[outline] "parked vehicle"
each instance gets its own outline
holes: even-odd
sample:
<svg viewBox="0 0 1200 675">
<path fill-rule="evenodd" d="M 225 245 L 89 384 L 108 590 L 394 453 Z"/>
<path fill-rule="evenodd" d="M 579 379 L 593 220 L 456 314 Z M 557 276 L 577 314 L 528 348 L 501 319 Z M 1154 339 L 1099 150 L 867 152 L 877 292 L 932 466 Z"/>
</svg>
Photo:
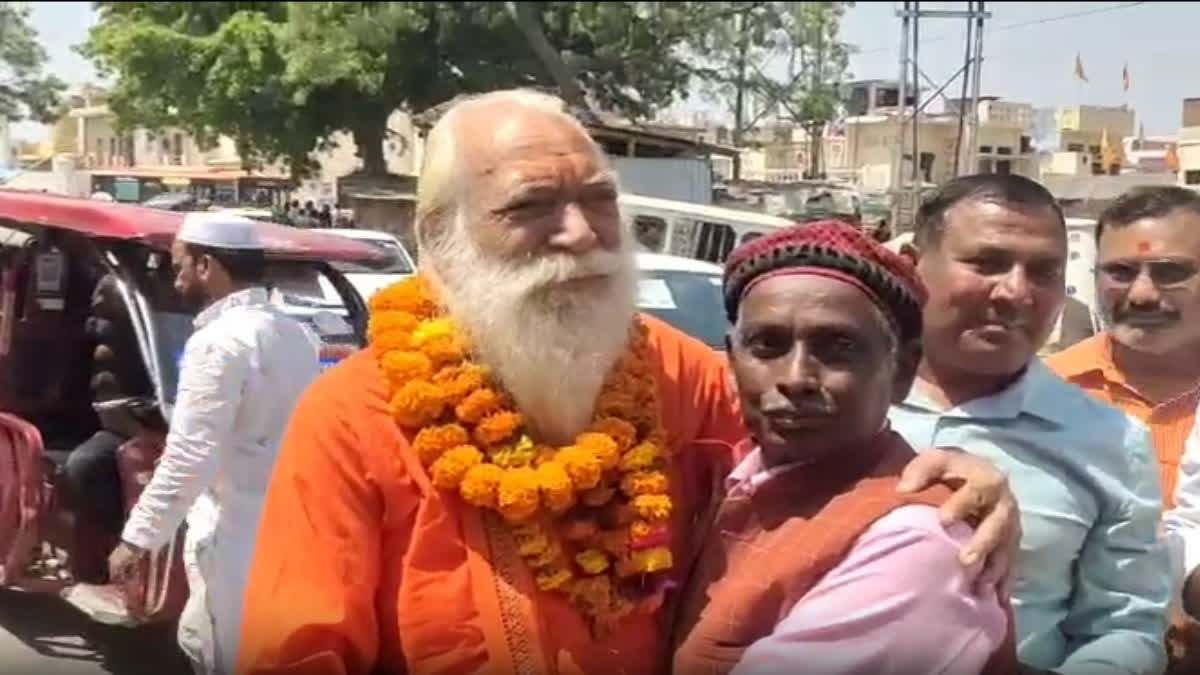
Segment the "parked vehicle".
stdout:
<svg viewBox="0 0 1200 675">
<path fill-rule="evenodd" d="M 722 264 L 734 247 L 775 230 L 796 224 L 792 220 L 756 212 L 654 198 L 622 193 L 619 198 L 622 217 L 630 227 L 640 245 L 648 252 L 673 255 Z"/>
<path fill-rule="evenodd" d="M 717 265 L 682 257 L 645 253 L 637 253 L 637 261 L 640 273 L 637 302 L 639 310 L 663 320 L 716 350 L 724 351 L 727 326 L 721 288 L 723 268 Z"/>
<path fill-rule="evenodd" d="M 98 621 L 125 625 L 174 619 L 186 598 L 186 582 L 181 565 L 182 532 L 140 570 L 133 582 L 123 586 L 79 584 L 80 579 L 103 578 L 107 556 L 117 542 L 78 523 L 61 498 L 57 477 L 70 451 L 102 427 L 97 410 L 120 407 L 141 418 L 154 412 L 162 422 L 170 419 L 184 343 L 192 331 L 193 314 L 185 310 L 173 288 L 169 248 L 185 214 L 113 203 L 0 190 L 0 585 L 59 595 Z M 366 307 L 347 280 L 330 263 L 374 264 L 381 258 L 377 250 L 358 242 L 274 224 L 259 224 L 268 259 L 267 280 L 274 292 L 296 298 L 321 295 L 331 288 L 338 296 L 340 325 L 317 312 L 306 314 L 283 302 L 284 309 L 307 321 L 323 340 L 322 360 L 332 363 L 365 344 Z M 153 389 L 151 396 L 93 405 L 90 386 L 94 342 L 85 330 L 96 280 L 111 274 L 136 338 L 138 356 Z M 165 432 L 142 430 L 118 449 L 118 461 L 127 509 L 132 505 L 153 471 L 165 441 Z"/>
<path fill-rule="evenodd" d="M 373 230 L 357 229 L 324 229 L 323 232 L 356 240 L 376 248 L 383 256 L 383 261 L 378 264 L 365 264 L 350 262 L 336 262 L 332 265 L 341 272 L 359 292 L 363 299 L 367 300 L 378 291 L 414 273 L 415 267 L 413 259 L 400 241 L 392 234 Z"/>
</svg>

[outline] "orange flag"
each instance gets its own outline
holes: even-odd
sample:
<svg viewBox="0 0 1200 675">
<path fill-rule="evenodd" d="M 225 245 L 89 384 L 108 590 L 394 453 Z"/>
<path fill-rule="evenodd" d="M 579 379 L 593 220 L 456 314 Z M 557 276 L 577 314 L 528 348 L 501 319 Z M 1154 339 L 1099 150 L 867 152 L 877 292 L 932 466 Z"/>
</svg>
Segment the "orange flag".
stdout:
<svg viewBox="0 0 1200 675">
<path fill-rule="evenodd" d="M 1075 62 L 1075 76 L 1083 82 L 1088 82 L 1088 79 L 1084 71 L 1084 70 L 1080 54 L 1078 52 Z"/>
<path fill-rule="evenodd" d="M 1127 92 L 1130 87 L 1130 76 L 1127 62 L 1123 68 L 1122 75 L 1123 91 Z"/>
<path fill-rule="evenodd" d="M 1165 162 L 1169 170 L 1175 172 L 1179 172 L 1179 159 L 1175 144 L 1170 144 L 1167 148 L 1165 159 Z"/>
</svg>

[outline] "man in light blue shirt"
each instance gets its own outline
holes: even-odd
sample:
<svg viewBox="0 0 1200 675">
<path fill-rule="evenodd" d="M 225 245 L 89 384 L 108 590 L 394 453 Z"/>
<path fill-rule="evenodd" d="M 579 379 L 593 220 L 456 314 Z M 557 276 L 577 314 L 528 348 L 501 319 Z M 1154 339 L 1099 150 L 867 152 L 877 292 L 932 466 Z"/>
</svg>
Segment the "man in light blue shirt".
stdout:
<svg viewBox="0 0 1200 675">
<path fill-rule="evenodd" d="M 918 211 L 913 246 L 908 248 L 931 295 L 924 311 L 924 360 L 908 400 L 891 408 L 890 423 L 915 447 L 956 446 L 988 459 L 1007 473 L 1021 509 L 1023 536 L 1013 595 L 1019 656 L 1029 667 L 1068 675 L 1162 673 L 1167 660 L 1163 646 L 1171 579 L 1167 551 L 1158 531 L 1161 508 L 1160 487 L 1148 430 L 1139 422 L 1058 378 L 1034 356 L 1049 334 L 1065 297 L 1063 272 L 1066 256 L 1064 216 L 1051 195 L 1037 183 L 1017 176 L 983 175 L 959 178 L 946 184 Z"/>
</svg>

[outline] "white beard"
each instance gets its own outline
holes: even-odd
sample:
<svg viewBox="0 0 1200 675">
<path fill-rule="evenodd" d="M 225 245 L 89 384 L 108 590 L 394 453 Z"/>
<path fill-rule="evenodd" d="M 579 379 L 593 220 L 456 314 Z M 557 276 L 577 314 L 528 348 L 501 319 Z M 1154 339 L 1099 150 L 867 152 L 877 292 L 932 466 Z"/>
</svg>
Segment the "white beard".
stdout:
<svg viewBox="0 0 1200 675">
<path fill-rule="evenodd" d="M 597 249 L 581 256 L 553 252 L 518 262 L 497 261 L 484 253 L 459 221 L 440 241 L 428 242 L 422 257 L 433 266 L 439 291 L 450 315 L 465 328 L 479 362 L 491 368 L 541 442 L 566 445 L 587 428 L 593 416 L 596 399 L 609 371 L 627 347 L 631 322 L 635 312 L 636 267 L 631 237 L 622 235 L 622 248 L 616 252 Z M 578 290 L 558 286 L 564 282 L 595 274 L 606 274 L 605 280 L 580 282 L 586 286 Z"/>
</svg>

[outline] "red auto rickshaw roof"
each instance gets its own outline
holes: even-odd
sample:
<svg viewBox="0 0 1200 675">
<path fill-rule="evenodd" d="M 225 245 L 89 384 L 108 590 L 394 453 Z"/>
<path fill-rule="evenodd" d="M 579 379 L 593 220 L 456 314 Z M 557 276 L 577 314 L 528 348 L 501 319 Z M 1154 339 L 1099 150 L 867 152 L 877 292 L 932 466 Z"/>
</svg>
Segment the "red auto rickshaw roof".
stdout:
<svg viewBox="0 0 1200 675">
<path fill-rule="evenodd" d="M 0 219 L 70 230 L 90 237 L 123 240 L 138 240 L 156 248 L 168 250 L 184 220 L 185 213 L 153 209 L 117 203 L 0 189 Z M 274 223 L 256 222 L 268 255 L 276 258 L 337 261 L 367 263 L 384 260 L 386 254 L 369 245 L 349 238 Z"/>
</svg>

